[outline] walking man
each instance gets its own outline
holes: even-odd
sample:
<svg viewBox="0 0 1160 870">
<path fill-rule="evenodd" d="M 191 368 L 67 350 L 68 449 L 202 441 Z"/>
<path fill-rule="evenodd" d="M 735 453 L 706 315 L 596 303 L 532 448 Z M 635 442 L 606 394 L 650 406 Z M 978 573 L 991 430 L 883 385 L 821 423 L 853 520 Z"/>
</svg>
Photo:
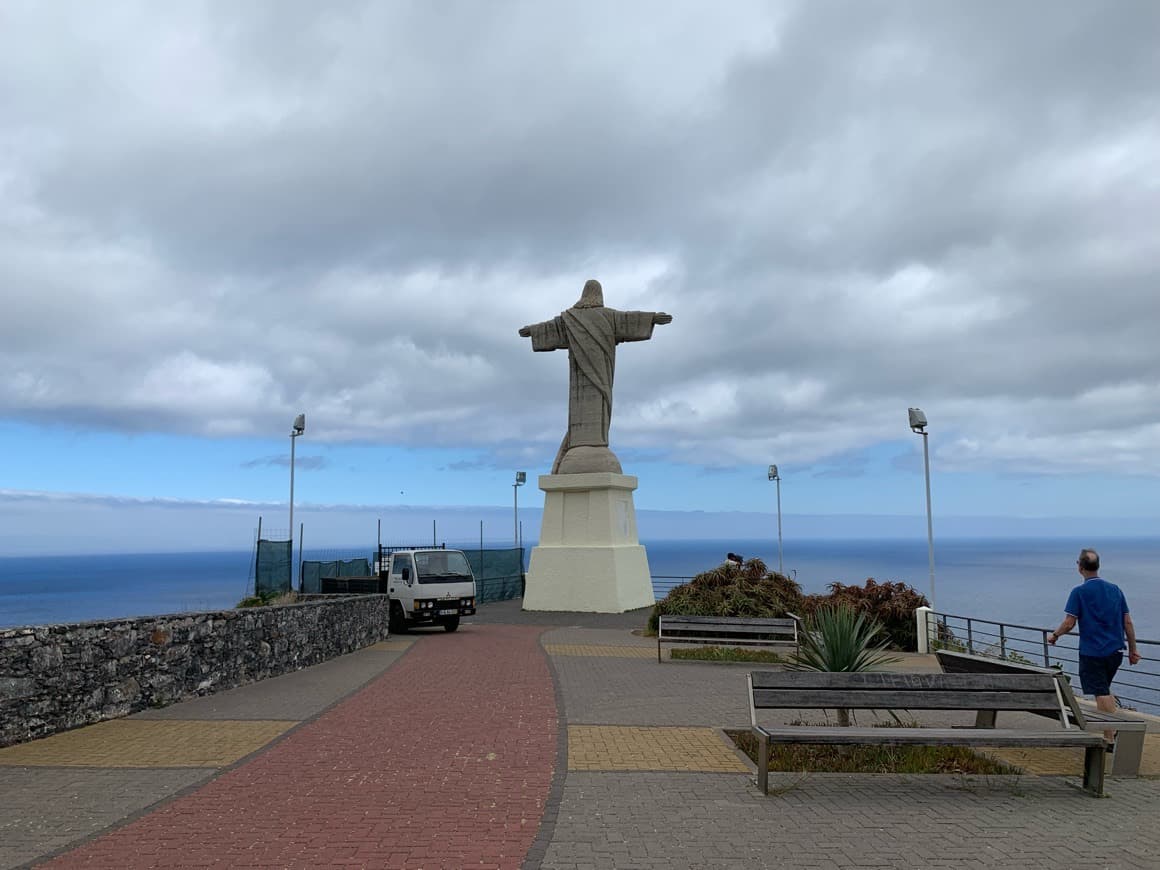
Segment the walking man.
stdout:
<svg viewBox="0 0 1160 870">
<path fill-rule="evenodd" d="M 1079 674 L 1083 693 L 1095 696 L 1097 708 L 1103 712 L 1115 712 L 1116 704 L 1110 685 L 1123 659 L 1123 649 L 1126 636 L 1130 664 L 1135 666 L 1140 660 L 1134 627 L 1123 592 L 1115 585 L 1099 577 L 1100 558 L 1094 549 L 1083 549 L 1076 562 L 1078 572 L 1085 580 L 1072 590 L 1065 606 L 1065 617 L 1058 628 L 1046 638 L 1053 646 L 1059 637 L 1070 632 L 1078 622 L 1080 630 L 1079 649 Z M 1104 734 L 1110 741 L 1115 735 L 1110 730 Z"/>
</svg>

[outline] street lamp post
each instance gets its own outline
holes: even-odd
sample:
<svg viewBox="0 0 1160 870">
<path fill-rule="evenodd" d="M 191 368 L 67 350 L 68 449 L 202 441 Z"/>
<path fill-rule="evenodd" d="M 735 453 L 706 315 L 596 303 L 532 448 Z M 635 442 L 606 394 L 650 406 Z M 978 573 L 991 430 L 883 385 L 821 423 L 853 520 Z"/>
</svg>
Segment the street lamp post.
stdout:
<svg viewBox="0 0 1160 870">
<path fill-rule="evenodd" d="M 295 439 L 304 433 L 305 427 L 305 414 L 299 414 L 294 420 L 290 434 L 291 446 L 290 481 L 289 519 L 290 531 L 290 584 L 293 589 L 293 548 L 294 526 L 293 522 L 294 502 Z"/>
<path fill-rule="evenodd" d="M 913 432 L 922 436 L 923 444 L 927 522 L 930 589 L 930 607 L 935 608 L 935 572 L 932 517 L 928 436 L 927 428 L 928 422 L 923 410 L 916 408 L 908 408 L 909 424 Z"/>
<path fill-rule="evenodd" d="M 782 525 L 780 495 L 780 477 L 777 465 L 770 465 L 768 471 L 768 479 L 776 482 L 777 496 L 777 514 L 778 536 L 778 573 L 784 576 L 782 542 Z"/>
<path fill-rule="evenodd" d="M 523 471 L 517 471 L 515 475 L 515 481 L 513 484 L 513 495 L 514 499 L 513 516 L 513 534 L 514 548 L 519 549 L 520 543 L 518 509 L 518 488 L 526 483 L 526 473 Z"/>
</svg>

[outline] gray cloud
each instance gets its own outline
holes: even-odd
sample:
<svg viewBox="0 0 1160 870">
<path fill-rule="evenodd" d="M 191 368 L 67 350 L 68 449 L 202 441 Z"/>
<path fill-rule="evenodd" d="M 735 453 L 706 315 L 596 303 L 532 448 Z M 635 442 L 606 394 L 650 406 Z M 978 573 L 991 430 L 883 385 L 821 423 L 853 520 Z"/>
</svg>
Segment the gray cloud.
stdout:
<svg viewBox="0 0 1160 870">
<path fill-rule="evenodd" d="M 1160 9 L 1150 2 L 988 5 L 889 3 L 731 4 L 727 16 L 697 4 L 591 4 L 573 8 L 512 4 L 214 4 L 181 10 L 75 5 L 64 18 L 29 4 L 12 8 L 0 33 L 0 367 L 0 402 L 11 419 L 228 436 L 278 431 L 303 408 L 318 440 L 482 447 L 494 459 L 552 456 L 563 430 L 565 356 L 532 353 L 515 329 L 571 305 L 585 277 L 601 277 L 611 306 L 670 310 L 676 319 L 649 343 L 620 349 L 614 447 L 711 467 L 757 462 L 827 462 L 848 472 L 857 452 L 884 440 L 905 440 L 904 408 L 921 404 L 931 417 L 940 468 L 1044 471 L 1082 468 L 1156 473 L 1160 347 L 1152 337 L 1160 264 L 1160 57 L 1154 49 Z"/>
</svg>

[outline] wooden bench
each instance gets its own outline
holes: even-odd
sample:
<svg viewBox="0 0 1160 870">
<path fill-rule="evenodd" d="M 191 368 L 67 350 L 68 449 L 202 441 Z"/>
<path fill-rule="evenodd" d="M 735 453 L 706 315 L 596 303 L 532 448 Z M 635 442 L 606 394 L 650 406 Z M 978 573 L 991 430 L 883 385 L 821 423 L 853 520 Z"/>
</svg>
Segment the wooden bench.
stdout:
<svg viewBox="0 0 1160 870">
<path fill-rule="evenodd" d="M 1146 721 L 1116 712 L 1109 713 L 1080 707 L 1067 676 L 1057 669 L 1026 665 L 996 658 L 946 650 L 936 650 L 936 656 L 944 673 L 1000 673 L 1017 674 L 1036 673 L 1049 675 L 1058 680 L 1065 701 L 1070 723 L 1081 729 L 1095 732 L 1114 731 L 1116 735 L 1112 757 L 1112 776 L 1138 777 L 1142 758 L 1147 725 Z M 995 727 L 996 711 L 981 711 L 977 712 L 976 727 Z"/>
<path fill-rule="evenodd" d="M 690 643 L 720 646 L 778 646 L 792 649 L 796 652 L 798 648 L 798 618 L 760 618 L 681 616 L 663 614 L 659 617 L 657 636 L 657 656 L 661 662 L 661 643 Z"/>
<path fill-rule="evenodd" d="M 1079 747 L 1085 750 L 1083 787 L 1095 796 L 1103 795 L 1105 739 L 1070 725 L 1059 681 L 1046 674 L 951 674 L 784 672 L 753 672 L 748 675 L 751 725 L 758 741 L 758 786 L 768 795 L 768 744 L 888 745 L 1046 747 Z M 983 727 L 952 728 L 791 726 L 768 728 L 758 725 L 757 711 L 772 709 L 927 710 L 1031 710 L 1054 714 L 1059 727 L 1053 730 L 1018 730 Z"/>
</svg>

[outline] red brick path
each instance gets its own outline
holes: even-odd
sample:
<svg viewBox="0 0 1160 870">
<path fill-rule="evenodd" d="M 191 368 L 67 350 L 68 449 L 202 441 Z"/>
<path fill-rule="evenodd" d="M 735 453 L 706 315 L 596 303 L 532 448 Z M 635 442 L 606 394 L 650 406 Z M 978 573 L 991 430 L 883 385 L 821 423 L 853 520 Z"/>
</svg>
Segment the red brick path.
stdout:
<svg viewBox="0 0 1160 870">
<path fill-rule="evenodd" d="M 53 861 L 52 867 L 230 867 L 519 868 L 535 837 L 552 781 L 557 745 L 557 714 L 551 676 L 534 627 L 479 625 L 422 639 L 398 663 L 371 684 L 249 762 L 141 818 Z"/>
</svg>

